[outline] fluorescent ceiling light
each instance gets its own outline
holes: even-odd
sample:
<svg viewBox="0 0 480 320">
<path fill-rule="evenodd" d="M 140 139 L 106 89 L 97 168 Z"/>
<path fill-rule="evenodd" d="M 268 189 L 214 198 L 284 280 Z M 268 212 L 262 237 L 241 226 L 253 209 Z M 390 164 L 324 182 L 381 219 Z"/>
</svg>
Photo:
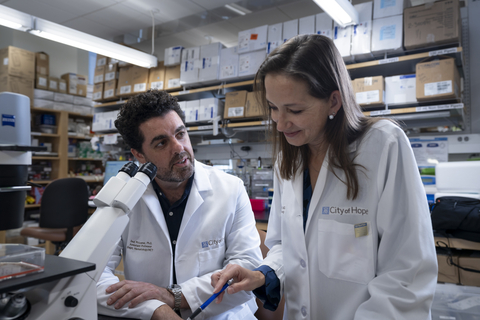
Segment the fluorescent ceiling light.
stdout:
<svg viewBox="0 0 480 320">
<path fill-rule="evenodd" d="M 97 37 L 45 20 L 24 13 L 4 6 L 0 4 L 0 25 L 28 32 L 35 35 L 57 42 L 74 47 L 109 57 L 146 68 L 157 67 L 157 58 L 154 56 L 122 45 Z"/>
<path fill-rule="evenodd" d="M 250 13 L 253 12 L 245 8 L 234 3 L 230 3 L 232 4 L 226 4 L 225 7 L 230 10 L 236 13 L 241 15 L 245 15 Z"/>
<path fill-rule="evenodd" d="M 0 25 L 11 28 L 24 31 L 31 29 L 32 21 L 32 16 L 16 10 L 10 8 L 2 5 L 0 5 Z"/>
<path fill-rule="evenodd" d="M 347 0 L 314 0 L 315 3 L 335 21 L 336 23 L 342 27 L 358 24 L 359 20 L 358 13 L 351 3 Z"/>
</svg>

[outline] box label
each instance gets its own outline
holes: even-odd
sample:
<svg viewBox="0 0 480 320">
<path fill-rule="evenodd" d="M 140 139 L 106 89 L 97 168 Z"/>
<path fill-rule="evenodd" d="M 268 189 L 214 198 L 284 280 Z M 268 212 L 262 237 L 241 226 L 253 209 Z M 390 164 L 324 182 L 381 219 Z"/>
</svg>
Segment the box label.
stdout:
<svg viewBox="0 0 480 320">
<path fill-rule="evenodd" d="M 380 3 L 380 9 L 383 9 L 391 7 L 395 7 L 396 3 L 396 0 L 381 0 Z"/>
<path fill-rule="evenodd" d="M 100 58 L 102 59 L 98 59 L 97 62 L 97 66 L 101 66 L 106 65 L 106 58 Z"/>
<path fill-rule="evenodd" d="M 115 72 L 108 72 L 110 73 L 106 73 L 105 76 L 105 81 L 109 81 L 115 79 Z"/>
<path fill-rule="evenodd" d="M 135 84 L 134 87 L 134 92 L 139 92 L 146 91 L 147 84 L 145 83 L 138 83 L 140 84 Z"/>
<path fill-rule="evenodd" d="M 378 64 L 385 64 L 397 62 L 399 61 L 399 58 L 397 57 L 393 58 L 391 58 L 379 60 Z"/>
<path fill-rule="evenodd" d="M 4 57 L 3 64 L 4 65 L 8 65 L 9 61 L 9 59 L 7 56 L 5 59 Z"/>
<path fill-rule="evenodd" d="M 223 66 L 221 72 L 221 78 L 231 77 L 235 76 L 235 70 L 233 65 L 229 65 L 227 66 Z"/>
<path fill-rule="evenodd" d="M 100 100 L 102 97 L 102 92 L 95 92 L 93 95 L 93 100 Z"/>
<path fill-rule="evenodd" d="M 174 79 L 172 79 L 168 80 L 168 88 L 172 88 L 179 87 L 180 85 L 180 79 L 178 78 Z"/>
<path fill-rule="evenodd" d="M 47 85 L 47 78 L 41 77 L 40 78 L 39 76 L 38 81 L 39 86 L 43 86 L 46 87 Z"/>
<path fill-rule="evenodd" d="M 114 96 L 114 89 L 108 89 L 110 90 L 106 90 L 104 93 L 104 98 L 109 98 Z"/>
<path fill-rule="evenodd" d="M 379 102 L 380 100 L 379 90 L 371 90 L 373 91 L 360 92 L 356 93 L 356 99 L 358 104 L 369 104 L 373 102 Z"/>
<path fill-rule="evenodd" d="M 250 55 L 241 55 L 239 59 L 239 73 L 246 72 L 250 69 Z"/>
<path fill-rule="evenodd" d="M 57 81 L 53 80 L 50 80 L 49 84 L 49 88 L 55 90 L 57 90 L 58 86 L 58 85 Z"/>
<path fill-rule="evenodd" d="M 244 107 L 233 107 L 228 109 L 228 117 L 242 117 L 244 114 Z"/>
<path fill-rule="evenodd" d="M 150 88 L 152 89 L 163 90 L 163 85 L 164 87 L 163 81 L 160 81 L 156 82 L 152 82 Z"/>
<path fill-rule="evenodd" d="M 396 31 L 396 25 L 388 25 L 390 26 L 385 26 L 381 27 L 380 34 L 380 41 L 389 40 L 395 39 Z"/>
<path fill-rule="evenodd" d="M 429 52 L 429 56 L 446 55 L 446 54 L 455 53 L 457 52 L 457 48 L 450 48 L 448 49 L 432 51 Z"/>
<path fill-rule="evenodd" d="M 370 112 L 370 116 L 374 116 L 385 115 L 391 114 L 391 110 L 381 110 L 377 111 L 374 111 Z"/>
<path fill-rule="evenodd" d="M 59 87 L 60 90 L 62 91 L 66 91 L 66 83 L 64 82 L 60 82 Z"/>
<path fill-rule="evenodd" d="M 431 83 L 425 83 L 424 88 L 425 96 L 438 95 L 438 94 L 453 93 L 452 82 L 453 81 L 449 80 L 448 81 L 444 81 Z"/>
<path fill-rule="evenodd" d="M 103 82 L 103 73 L 102 75 L 98 75 L 94 77 L 94 83 L 98 83 Z"/>
<path fill-rule="evenodd" d="M 120 89 L 120 94 L 126 94 L 131 93 L 131 86 L 129 85 L 125 86 L 122 86 Z"/>
</svg>

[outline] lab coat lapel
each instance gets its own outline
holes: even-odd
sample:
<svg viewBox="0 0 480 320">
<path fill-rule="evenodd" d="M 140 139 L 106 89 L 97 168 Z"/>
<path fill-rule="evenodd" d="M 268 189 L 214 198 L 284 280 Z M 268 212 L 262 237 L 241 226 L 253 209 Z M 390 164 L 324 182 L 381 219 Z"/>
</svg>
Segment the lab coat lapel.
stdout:
<svg viewBox="0 0 480 320">
<path fill-rule="evenodd" d="M 147 189 L 142 198 L 146 204 L 150 211 L 154 216 L 162 231 L 166 236 L 169 240 L 169 234 L 168 229 L 158 197 L 151 183 L 150 183 Z"/>
<path fill-rule="evenodd" d="M 209 178 L 207 174 L 201 164 L 195 160 L 195 174 L 194 179 L 190 193 L 188 198 L 179 232 L 179 239 L 188 224 L 190 219 L 200 206 L 203 204 L 204 200 L 201 192 L 207 191 L 212 189 Z"/>
</svg>

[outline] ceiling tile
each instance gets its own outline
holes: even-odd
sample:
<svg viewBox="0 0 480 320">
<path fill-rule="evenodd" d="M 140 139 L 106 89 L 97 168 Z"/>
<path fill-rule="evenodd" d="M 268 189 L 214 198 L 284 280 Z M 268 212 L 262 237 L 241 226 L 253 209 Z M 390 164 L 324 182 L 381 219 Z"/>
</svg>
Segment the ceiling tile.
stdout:
<svg viewBox="0 0 480 320">
<path fill-rule="evenodd" d="M 76 15 L 60 9 L 56 6 L 48 5 L 38 1 L 28 0 L 10 0 L 3 3 L 4 5 L 31 15 L 57 23 L 61 24 L 62 23 L 76 17 Z"/>
<path fill-rule="evenodd" d="M 65 11 L 73 14 L 78 17 L 101 9 L 112 5 L 118 3 L 113 0 L 104 0 L 100 1 L 96 0 L 80 0 L 82 1 L 74 0 L 36 0 L 36 2 L 40 2 L 58 8 L 60 8 Z"/>
<path fill-rule="evenodd" d="M 315 4 L 315 2 L 308 0 L 303 0 L 305 1 L 300 1 L 279 6 L 278 9 L 280 10 L 291 19 L 297 19 L 323 12 L 319 6 Z"/>
<path fill-rule="evenodd" d="M 208 10 L 210 10 L 235 2 L 235 0 L 192 0 L 192 2 L 193 2 L 204 8 Z"/>
<path fill-rule="evenodd" d="M 278 23 L 290 20 L 291 18 L 281 11 L 276 8 L 271 8 L 273 9 L 264 10 L 257 13 L 253 13 L 242 16 L 228 20 L 231 24 L 239 28 L 241 31 L 246 30 L 264 25 L 269 25 Z"/>
<path fill-rule="evenodd" d="M 121 4 L 129 8 L 145 14 L 150 16 L 150 11 L 154 11 L 156 19 L 158 19 L 163 22 L 182 18 L 191 15 L 199 13 L 205 10 L 205 9 L 194 3 L 188 0 L 160 0 L 162 1 L 154 0 L 127 0 Z"/>
<path fill-rule="evenodd" d="M 114 37 L 122 33 L 121 31 L 104 25 L 99 24 L 93 21 L 81 17 L 69 21 L 64 24 L 66 26 L 86 33 L 92 35 L 112 41 Z"/>
<path fill-rule="evenodd" d="M 214 38 L 214 42 L 220 42 L 226 46 L 232 46 L 232 43 L 238 43 L 238 32 L 242 30 L 234 25 L 227 21 L 223 21 L 221 22 L 212 24 L 202 27 L 196 29 L 201 33 L 203 37 L 206 35 Z"/>
</svg>

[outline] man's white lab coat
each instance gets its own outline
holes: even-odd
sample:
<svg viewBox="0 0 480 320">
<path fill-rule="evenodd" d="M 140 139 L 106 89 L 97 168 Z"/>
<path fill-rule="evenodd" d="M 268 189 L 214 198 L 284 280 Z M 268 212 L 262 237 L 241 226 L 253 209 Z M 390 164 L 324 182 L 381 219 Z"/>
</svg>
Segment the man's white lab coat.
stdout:
<svg viewBox="0 0 480 320">
<path fill-rule="evenodd" d="M 257 267 L 261 261 L 260 241 L 248 196 L 241 180 L 233 176 L 195 161 L 195 176 L 182 220 L 176 245 L 175 262 L 177 280 L 191 309 L 186 311 L 182 310 L 182 317 L 186 318 L 212 295 L 211 274 L 221 269 L 229 263 L 235 263 L 249 269 Z M 167 227 L 157 195 L 150 183 L 145 193 L 129 215 L 130 221 L 126 228 L 97 285 L 98 313 L 103 314 L 142 319 L 150 319 L 155 309 L 164 304 L 157 300 L 148 300 L 131 309 L 127 308 L 128 304 L 118 310 L 105 304 L 109 296 L 104 290 L 119 279 L 112 274 L 123 254 L 125 279 L 146 282 L 165 288 L 172 283 L 172 251 Z M 252 293 L 243 292 L 235 295 L 226 294 L 221 304 L 212 303 L 195 319 L 254 319 L 253 314 L 257 308 Z"/>
<path fill-rule="evenodd" d="M 311 199 L 305 233 L 303 229 L 303 172 L 299 172 L 293 180 L 282 182 L 275 173 L 274 184 L 274 194 L 266 241 L 270 251 L 264 263 L 274 269 L 281 282 L 286 301 L 285 319 L 339 320 L 354 319 L 430 319 L 430 310 L 437 279 L 437 263 L 430 217 L 426 196 L 410 144 L 402 130 L 387 121 L 380 121 L 369 130 L 360 142 L 350 144 L 351 157 L 356 155 L 355 162 L 360 165 L 357 169 L 360 186 L 359 197 L 353 201 L 346 199 L 347 187 L 327 168 L 328 161 L 326 156 Z M 345 181 L 344 172 L 335 169 L 337 175 Z"/>
</svg>

